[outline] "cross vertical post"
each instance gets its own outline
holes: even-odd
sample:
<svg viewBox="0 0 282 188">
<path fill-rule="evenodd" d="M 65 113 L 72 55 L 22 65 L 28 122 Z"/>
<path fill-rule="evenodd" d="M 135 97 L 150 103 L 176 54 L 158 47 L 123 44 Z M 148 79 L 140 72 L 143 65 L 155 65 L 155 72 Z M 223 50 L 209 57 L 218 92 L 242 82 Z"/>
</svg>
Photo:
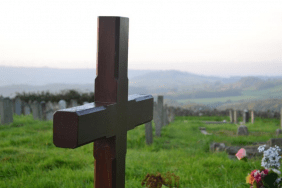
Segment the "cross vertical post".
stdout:
<svg viewBox="0 0 282 188">
<path fill-rule="evenodd" d="M 94 184 L 95 188 L 125 188 L 125 161 L 127 145 L 127 132 L 139 125 L 149 122 L 153 119 L 153 99 L 152 95 L 138 94 L 128 95 L 128 79 L 127 75 L 128 67 L 128 41 L 129 19 L 124 17 L 108 17 L 98 17 L 98 38 L 95 89 L 95 97 L 94 102 L 80 106 L 59 110 L 53 115 L 53 141 L 55 146 L 65 148 L 75 148 L 94 141 L 94 150 L 93 154 L 95 159 Z"/>
</svg>

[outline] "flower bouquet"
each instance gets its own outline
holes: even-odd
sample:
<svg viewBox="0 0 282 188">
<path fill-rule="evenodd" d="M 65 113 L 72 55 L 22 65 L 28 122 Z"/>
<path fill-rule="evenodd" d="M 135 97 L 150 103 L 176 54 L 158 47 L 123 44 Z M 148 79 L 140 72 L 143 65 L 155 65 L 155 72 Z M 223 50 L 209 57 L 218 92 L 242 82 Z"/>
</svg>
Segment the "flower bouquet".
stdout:
<svg viewBox="0 0 282 188">
<path fill-rule="evenodd" d="M 282 157 L 278 155 L 278 151 L 281 151 L 278 146 L 275 146 L 275 148 L 271 147 L 267 150 L 265 152 L 264 150 L 266 145 L 264 145 L 258 147 L 259 152 L 263 152 L 264 151 L 264 156 L 261 164 L 262 168 L 259 170 L 253 170 L 246 178 L 246 183 L 251 185 L 251 187 L 249 188 L 281 188 L 282 186 L 281 178 L 280 177 L 281 173 L 279 170 L 280 166 L 279 159 Z M 247 161 L 247 157 L 245 148 L 241 148 L 237 153 L 236 155 L 239 160 L 243 160 Z"/>
</svg>

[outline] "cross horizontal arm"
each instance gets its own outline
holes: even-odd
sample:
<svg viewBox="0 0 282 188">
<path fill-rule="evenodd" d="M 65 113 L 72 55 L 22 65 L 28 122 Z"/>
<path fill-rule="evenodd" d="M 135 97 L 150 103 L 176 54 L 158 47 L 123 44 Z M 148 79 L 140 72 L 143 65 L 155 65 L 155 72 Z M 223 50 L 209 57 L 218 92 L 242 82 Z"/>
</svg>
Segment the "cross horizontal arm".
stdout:
<svg viewBox="0 0 282 188">
<path fill-rule="evenodd" d="M 53 117 L 53 141 L 56 147 L 69 148 L 75 148 L 105 137 L 110 137 L 115 135 L 114 131 L 116 127 L 121 125 L 116 125 L 117 119 L 116 104 L 112 104 L 103 106 L 95 106 L 95 103 L 90 103 L 81 106 L 64 109 L 56 111 Z M 130 130 L 139 125 L 148 122 L 152 120 L 153 116 L 153 97 L 150 95 L 140 95 L 137 94 L 133 95 L 128 95 L 128 101 L 127 108 L 128 108 L 126 116 L 127 116 L 127 130 Z"/>
</svg>

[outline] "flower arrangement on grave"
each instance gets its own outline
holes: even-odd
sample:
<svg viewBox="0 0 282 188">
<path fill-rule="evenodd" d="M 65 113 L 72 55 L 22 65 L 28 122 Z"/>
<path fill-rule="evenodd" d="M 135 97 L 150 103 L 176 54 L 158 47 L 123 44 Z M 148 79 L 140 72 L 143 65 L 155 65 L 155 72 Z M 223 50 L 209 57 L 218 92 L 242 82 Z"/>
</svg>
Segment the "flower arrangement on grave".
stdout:
<svg viewBox="0 0 282 188">
<path fill-rule="evenodd" d="M 281 172 L 279 171 L 280 167 L 279 159 L 282 157 L 277 152 L 282 150 L 277 146 L 274 147 L 276 148 L 270 147 L 268 150 L 264 151 L 266 145 L 265 145 L 257 147 L 259 152 L 264 152 L 263 154 L 264 156 L 261 163 L 262 168 L 259 170 L 256 169 L 251 172 L 246 178 L 246 183 L 252 186 L 249 188 L 280 188 L 282 187 L 282 183 L 280 175 L 281 175 Z M 241 148 L 236 154 L 236 156 L 239 160 L 243 160 L 247 162 L 247 157 L 245 148 Z"/>
<path fill-rule="evenodd" d="M 179 187 L 179 180 L 180 178 L 173 173 L 167 172 L 165 177 L 161 177 L 163 176 L 159 173 L 156 174 L 156 175 L 148 173 L 142 182 L 141 185 L 144 186 L 144 185 L 148 187 L 149 188 L 161 188 L 163 184 L 164 185 L 167 186 L 171 188 L 172 186 L 176 187 L 175 186 Z M 173 185 L 171 177 L 174 177 L 174 185 Z M 176 184 L 177 182 L 177 186 Z M 167 179 L 169 180 L 166 180 Z"/>
</svg>

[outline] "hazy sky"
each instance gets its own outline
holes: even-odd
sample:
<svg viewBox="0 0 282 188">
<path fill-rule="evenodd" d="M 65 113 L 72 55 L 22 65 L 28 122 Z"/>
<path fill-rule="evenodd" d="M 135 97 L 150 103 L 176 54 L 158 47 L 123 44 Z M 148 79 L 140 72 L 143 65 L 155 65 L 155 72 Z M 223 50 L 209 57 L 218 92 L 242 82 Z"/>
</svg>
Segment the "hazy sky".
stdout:
<svg viewBox="0 0 282 188">
<path fill-rule="evenodd" d="M 172 69 L 207 75 L 227 76 L 234 75 L 282 75 L 282 0 L 231 0 L 197 0 L 193 1 L 189 0 L 180 1 L 174 0 L 169 1 L 165 0 L 156 1 L 152 0 L 145 0 L 139 1 L 133 0 L 125 1 L 89 0 L 0 0 L 0 65 L 26 67 L 78 68 L 96 68 L 97 27 L 97 16 L 120 16 L 129 17 L 129 69 L 138 69 L 165 70 Z"/>
</svg>

